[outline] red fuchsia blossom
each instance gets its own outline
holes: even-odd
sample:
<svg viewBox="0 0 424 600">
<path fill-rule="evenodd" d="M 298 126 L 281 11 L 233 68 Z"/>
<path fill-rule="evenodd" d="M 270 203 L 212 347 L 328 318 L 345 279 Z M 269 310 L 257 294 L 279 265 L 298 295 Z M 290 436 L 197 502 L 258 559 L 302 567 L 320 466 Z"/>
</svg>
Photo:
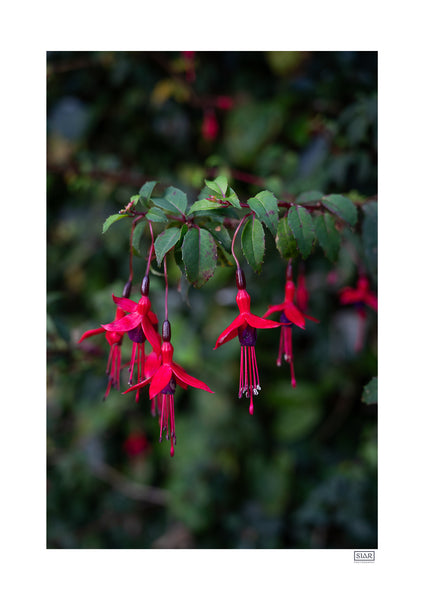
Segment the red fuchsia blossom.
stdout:
<svg viewBox="0 0 424 600">
<path fill-rule="evenodd" d="M 202 136 L 205 140 L 210 141 L 215 140 L 218 134 L 219 128 L 218 122 L 217 118 L 213 109 L 205 109 L 202 125 Z"/>
<path fill-rule="evenodd" d="M 281 366 L 282 362 L 283 352 L 285 361 L 290 364 L 291 376 L 291 383 L 292 387 L 296 387 L 296 382 L 294 370 L 293 352 L 292 345 L 292 328 L 293 324 L 305 330 L 305 318 L 318 323 L 318 320 L 301 312 L 299 308 L 294 303 L 294 299 L 296 291 L 295 285 L 292 280 L 292 268 L 290 263 L 287 269 L 287 277 L 285 289 L 285 295 L 284 302 L 280 304 L 270 306 L 264 315 L 264 319 L 275 312 L 280 312 L 280 321 L 282 325 L 281 330 L 278 356 L 277 361 L 277 366 Z"/>
<path fill-rule="evenodd" d="M 358 335 L 355 347 L 355 351 L 358 352 L 363 348 L 365 333 L 366 315 L 366 306 L 377 312 L 378 306 L 378 302 L 376 294 L 370 290 L 370 286 L 368 278 L 365 275 L 361 274 L 358 279 L 356 288 L 348 287 L 343 288 L 339 293 L 339 299 L 341 304 L 344 305 L 352 304 L 356 308 L 359 318 Z"/>
<path fill-rule="evenodd" d="M 246 285 L 243 271 L 239 267 L 236 272 L 236 279 L 238 290 L 236 300 L 240 313 L 226 329 L 221 333 L 216 342 L 215 349 L 234 338 L 238 335 L 241 347 L 239 390 L 238 398 L 241 398 L 245 394 L 250 400 L 249 412 L 253 416 L 254 409 L 253 400 L 253 396 L 258 394 L 259 390 L 261 389 L 255 349 L 257 337 L 257 329 L 266 329 L 280 327 L 280 323 L 274 322 L 257 316 L 251 313 L 250 308 L 250 296 L 245 289 Z"/>
<path fill-rule="evenodd" d="M 143 453 L 148 449 L 149 445 L 148 441 L 145 435 L 140 433 L 131 433 L 126 439 L 124 443 L 124 449 L 127 454 L 132 458 L 137 456 Z"/>
<path fill-rule="evenodd" d="M 189 386 L 204 390 L 210 393 L 214 393 L 205 383 L 191 376 L 179 365 L 173 361 L 173 357 L 174 349 L 170 341 L 171 337 L 171 330 L 169 321 L 165 319 L 162 330 L 161 363 L 159 367 L 155 370 L 153 365 L 154 373 L 141 382 L 129 388 L 124 392 L 125 394 L 143 387 L 149 384 L 149 395 L 151 400 L 159 396 L 160 422 L 160 434 L 159 441 L 162 442 L 162 434 L 166 429 L 166 439 L 171 439 L 171 447 L 170 454 L 174 457 L 174 444 L 176 444 L 174 403 L 174 395 L 177 384 L 185 390 Z"/>
<path fill-rule="evenodd" d="M 107 364 L 106 373 L 108 376 L 108 384 L 105 392 L 104 399 L 106 399 L 112 386 L 119 390 L 120 384 L 121 356 L 121 346 L 124 335 L 123 333 L 111 331 L 107 331 L 102 327 L 86 331 L 81 337 L 78 343 L 80 343 L 86 339 L 93 336 L 103 334 L 110 346 L 110 350 Z M 115 322 L 121 319 L 126 314 L 121 308 L 117 307 L 115 315 Z"/>
<path fill-rule="evenodd" d="M 129 313 L 118 320 L 102 326 L 106 331 L 112 332 L 123 333 L 127 332 L 129 337 L 133 343 L 132 352 L 129 371 L 130 371 L 129 383 L 133 382 L 132 381 L 134 366 L 137 365 L 137 381 L 141 381 L 143 377 L 143 372 L 145 357 L 145 350 L 144 345 L 146 338 L 156 352 L 160 352 L 160 337 L 155 328 L 158 322 L 155 314 L 150 310 L 151 304 L 148 294 L 149 290 L 149 277 L 145 276 L 142 282 L 141 289 L 142 295 L 138 303 L 125 297 L 120 298 L 113 295 L 113 300 L 122 310 Z"/>
<path fill-rule="evenodd" d="M 309 298 L 309 294 L 306 285 L 306 280 L 305 275 L 303 269 L 298 273 L 297 283 L 297 287 L 295 299 L 297 305 L 301 312 L 306 312 Z"/>
</svg>

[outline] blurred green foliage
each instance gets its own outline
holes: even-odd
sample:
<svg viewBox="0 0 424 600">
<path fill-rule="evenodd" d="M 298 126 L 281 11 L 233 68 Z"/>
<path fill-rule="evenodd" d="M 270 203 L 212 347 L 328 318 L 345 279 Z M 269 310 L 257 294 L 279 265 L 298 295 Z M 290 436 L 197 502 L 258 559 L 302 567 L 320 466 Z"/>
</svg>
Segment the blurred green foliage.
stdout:
<svg viewBox="0 0 424 600">
<path fill-rule="evenodd" d="M 288 366 L 276 367 L 278 334 L 260 330 L 256 349 L 262 387 L 251 418 L 247 400 L 238 400 L 239 345 L 235 342 L 212 351 L 216 338 L 235 316 L 234 269 L 222 265 L 202 289 L 187 288 L 175 263 L 170 264 L 169 310 L 176 361 L 213 388 L 214 396 L 194 389 L 176 392 L 176 456 L 171 460 L 168 443 L 158 444 L 158 421 L 151 416 L 147 392 L 138 403 L 114 390 L 103 403 L 108 346 L 104 338 L 91 338 L 87 352 L 76 344 L 83 331 L 113 320 L 112 292 L 119 296 L 128 277 L 129 221 L 123 218 L 102 235 L 104 219 L 124 207 L 145 181 L 152 180 L 183 189 L 193 203 L 204 181 L 221 172 L 244 200 L 266 187 L 278 196 L 311 190 L 345 194 L 358 203 L 377 194 L 377 55 L 373 52 L 199 52 L 194 55 L 195 81 L 191 81 L 185 57 L 181 52 L 52 52 L 47 55 L 48 192 L 47 321 L 48 380 L 47 434 L 48 438 L 48 548 L 372 548 L 377 546 L 376 404 L 361 401 L 364 388 L 377 372 L 376 315 L 368 312 L 366 347 L 359 355 L 353 352 L 357 323 L 355 309 L 338 305 L 337 292 L 344 285 L 355 285 L 359 260 L 365 265 L 375 289 L 377 282 L 376 202 L 364 204 L 362 236 L 347 228 L 336 265 L 318 247 L 304 265 L 310 298 L 307 312 L 321 320 L 293 333 L 297 389 L 291 389 Z M 253 311 L 258 314 L 283 299 L 285 265 L 268 231 L 267 249 L 260 275 L 244 264 Z M 151 275 L 151 300 L 159 319 L 163 319 L 164 294 L 163 277 Z M 149 241 L 142 237 L 139 256 L 133 257 L 136 282 L 143 276 Z M 205 135 L 204 118 L 213 109 L 218 127 L 216 137 Z M 215 98 L 231 97 L 231 109 L 214 106 Z M 129 345 L 122 350 L 129 359 Z"/>
</svg>

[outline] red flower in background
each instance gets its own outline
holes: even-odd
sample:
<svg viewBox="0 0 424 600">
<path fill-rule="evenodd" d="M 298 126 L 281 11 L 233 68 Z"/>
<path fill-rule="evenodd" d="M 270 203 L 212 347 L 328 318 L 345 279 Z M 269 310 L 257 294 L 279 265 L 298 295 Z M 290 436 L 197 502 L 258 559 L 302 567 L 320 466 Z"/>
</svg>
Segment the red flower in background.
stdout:
<svg viewBox="0 0 424 600">
<path fill-rule="evenodd" d="M 195 51 L 183 51 L 182 54 L 185 60 L 186 64 L 185 69 L 186 77 L 186 81 L 190 83 L 194 82 L 196 78 L 195 65 Z"/>
<path fill-rule="evenodd" d="M 213 109 L 205 109 L 204 114 L 202 125 L 202 136 L 205 140 L 210 141 L 215 140 L 218 134 L 219 128 L 218 122 L 217 118 Z"/>
<path fill-rule="evenodd" d="M 110 350 L 107 364 L 106 373 L 108 376 L 108 383 L 104 398 L 106 400 L 112 386 L 119 390 L 120 384 L 121 354 L 121 346 L 124 335 L 123 333 L 106 331 L 102 326 L 100 328 L 89 330 L 82 335 L 78 343 L 80 343 L 86 339 L 93 336 L 103 334 L 110 345 Z M 126 313 L 121 308 L 117 307 L 115 315 L 115 322 L 120 320 Z"/>
<path fill-rule="evenodd" d="M 214 393 L 205 383 L 191 376 L 179 365 L 172 360 L 174 349 L 170 342 L 171 336 L 170 322 L 166 319 L 163 324 L 163 342 L 161 348 L 161 357 L 159 367 L 157 362 L 153 365 L 152 374 L 141 382 L 129 388 L 123 393 L 125 394 L 143 387 L 149 384 L 149 395 L 151 400 L 158 397 L 158 402 L 160 414 L 160 436 L 159 441 L 162 442 L 162 434 L 166 429 L 166 439 L 171 439 L 171 448 L 170 455 L 174 456 L 174 445 L 176 442 L 175 427 L 174 396 L 177 384 L 185 390 L 189 386 L 204 390 L 210 393 Z"/>
<path fill-rule="evenodd" d="M 143 453 L 148 449 L 149 445 L 148 441 L 145 435 L 140 433 L 131 433 L 126 439 L 124 443 L 124 449 L 127 454 L 132 458 L 137 456 Z"/>
<path fill-rule="evenodd" d="M 270 321 L 252 314 L 250 310 L 250 296 L 245 289 L 245 278 L 242 270 L 239 267 L 236 272 L 236 278 L 238 290 L 236 300 L 240 313 L 226 329 L 221 334 L 218 338 L 214 349 L 229 341 L 238 335 L 241 347 L 239 390 L 239 399 L 245 394 L 250 400 L 249 412 L 252 416 L 254 411 L 253 400 L 253 395 L 258 395 L 260 388 L 261 390 L 255 348 L 257 336 L 257 329 L 279 327 L 280 323 Z"/>
<path fill-rule="evenodd" d="M 363 274 L 359 276 L 356 288 L 348 287 L 343 288 L 339 293 L 339 298 L 342 305 L 352 304 L 356 309 L 359 317 L 358 334 L 357 340 L 355 346 L 355 351 L 358 352 L 363 348 L 365 335 L 366 317 L 366 306 L 377 312 L 378 304 L 377 295 L 370 290 L 370 286 L 368 278 Z"/>
<path fill-rule="evenodd" d="M 285 361 L 290 364 L 291 376 L 291 381 L 292 387 L 296 387 L 296 382 L 294 370 L 293 352 L 292 345 L 292 328 L 293 324 L 305 330 L 305 318 L 316 322 L 320 322 L 316 319 L 303 313 L 294 303 L 294 299 L 296 292 L 295 285 L 292 280 L 292 270 L 290 264 L 287 269 L 287 279 L 285 289 L 285 295 L 284 302 L 280 304 L 270 306 L 264 315 L 264 318 L 276 312 L 280 312 L 280 321 L 282 325 L 280 336 L 279 350 L 277 361 L 277 366 L 281 366 L 282 362 L 283 352 Z"/>
</svg>

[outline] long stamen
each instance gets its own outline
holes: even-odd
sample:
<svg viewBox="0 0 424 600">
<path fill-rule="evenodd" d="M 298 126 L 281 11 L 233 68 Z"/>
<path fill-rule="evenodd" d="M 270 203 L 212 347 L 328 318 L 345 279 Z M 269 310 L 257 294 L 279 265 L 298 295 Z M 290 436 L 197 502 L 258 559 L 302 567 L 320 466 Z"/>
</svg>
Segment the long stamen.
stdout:
<svg viewBox="0 0 424 600">
<path fill-rule="evenodd" d="M 129 372 L 130 372 L 128 385 L 130 385 L 132 384 L 132 380 L 134 367 L 136 351 L 137 347 L 137 343 L 135 342 L 133 342 L 132 347 L 132 351 L 130 363 Z"/>
<path fill-rule="evenodd" d="M 253 400 L 252 377 L 252 351 L 251 353 L 252 347 L 250 346 L 248 347 L 249 367 L 249 385 L 250 401 L 249 412 L 252 416 L 254 411 Z"/>
<path fill-rule="evenodd" d="M 281 328 L 280 334 L 279 347 L 277 360 L 276 362 L 277 366 L 281 366 L 284 348 L 284 331 L 285 327 L 283 325 Z"/>
</svg>

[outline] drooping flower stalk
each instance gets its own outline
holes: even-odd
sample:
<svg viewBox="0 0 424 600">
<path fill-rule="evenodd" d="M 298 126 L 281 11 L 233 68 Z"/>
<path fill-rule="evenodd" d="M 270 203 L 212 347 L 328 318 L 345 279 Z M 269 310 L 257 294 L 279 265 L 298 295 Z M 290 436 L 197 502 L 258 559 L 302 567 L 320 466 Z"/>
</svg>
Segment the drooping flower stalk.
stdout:
<svg viewBox="0 0 424 600">
<path fill-rule="evenodd" d="M 244 221 L 249 215 L 249 213 L 243 217 L 235 231 L 232 242 L 231 250 L 237 266 L 236 271 L 236 284 L 238 289 L 236 300 L 240 313 L 226 329 L 221 333 L 216 342 L 215 349 L 237 336 L 238 336 L 241 348 L 240 355 L 240 365 L 239 388 L 238 396 L 240 399 L 244 395 L 250 399 L 249 411 L 253 416 L 254 410 L 253 396 L 257 396 L 261 389 L 255 349 L 255 345 L 257 340 L 257 329 L 266 329 L 280 327 L 280 323 L 275 322 L 259 317 L 251 313 L 250 306 L 251 301 L 250 296 L 246 290 L 246 280 L 234 250 L 235 239 L 240 228 Z"/>
<path fill-rule="evenodd" d="M 303 329 L 305 328 L 305 318 L 316 322 L 320 322 L 316 319 L 303 313 L 299 309 L 294 303 L 296 288 L 293 280 L 291 259 L 290 258 L 286 271 L 285 297 L 283 303 L 270 306 L 264 315 L 264 319 L 276 312 L 280 312 L 281 329 L 277 362 L 277 366 L 281 366 L 283 357 L 286 362 L 290 364 L 291 383 L 292 387 L 296 387 L 292 341 L 292 328 L 293 324 Z"/>
<path fill-rule="evenodd" d="M 189 386 L 213 393 L 211 389 L 203 382 L 191 376 L 179 365 L 173 361 L 174 348 L 171 343 L 171 327 L 168 317 L 167 294 L 168 282 L 165 256 L 164 260 L 165 282 L 166 287 L 165 300 L 165 318 L 162 328 L 162 344 L 158 353 L 154 347 L 154 355 L 149 365 L 149 370 L 144 380 L 128 388 L 124 393 L 128 393 L 135 390 L 139 390 L 149 384 L 149 395 L 151 402 L 151 409 L 153 413 L 157 402 L 159 414 L 160 435 L 159 439 L 161 443 L 163 434 L 166 431 L 166 439 L 171 440 L 171 446 L 170 455 L 174 456 L 174 447 L 176 443 L 174 399 L 174 395 L 177 385 L 185 389 Z"/>
</svg>

